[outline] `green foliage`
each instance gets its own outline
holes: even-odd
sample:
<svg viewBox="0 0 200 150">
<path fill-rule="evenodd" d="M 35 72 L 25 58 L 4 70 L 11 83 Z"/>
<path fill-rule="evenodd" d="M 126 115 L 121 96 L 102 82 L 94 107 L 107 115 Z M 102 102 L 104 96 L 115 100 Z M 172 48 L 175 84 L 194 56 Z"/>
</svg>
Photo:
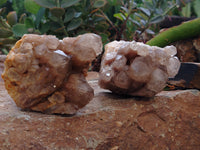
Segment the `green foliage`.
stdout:
<svg viewBox="0 0 200 150">
<path fill-rule="evenodd" d="M 117 40 L 123 39 L 126 40 L 133 40 L 133 39 L 141 41 L 145 41 L 154 34 L 155 34 L 155 24 L 157 24 L 163 20 L 166 15 L 167 14 L 177 6 L 177 3 L 173 1 L 167 0 L 152 0 L 154 1 L 143 0 L 133 1 L 135 0 L 126 1 L 112 0 L 108 0 L 108 5 L 104 7 L 109 7 L 106 9 L 99 9 L 100 16 L 109 23 L 110 27 L 109 28 L 111 33 L 109 38 L 112 40 L 118 39 Z"/>
<path fill-rule="evenodd" d="M 180 0 L 179 7 L 180 10 L 182 10 L 178 12 L 179 17 L 180 16 L 189 17 L 193 17 L 195 16 L 200 17 L 200 8 L 199 10 L 200 6 L 200 0 Z"/>
<path fill-rule="evenodd" d="M 198 36 L 199 34 L 200 36 L 200 18 L 198 18 L 196 19 L 182 23 L 181 25 L 170 28 L 169 29 L 162 32 L 155 37 L 148 41 L 147 44 L 153 46 L 165 47 L 166 46 L 176 41 L 181 40 L 182 40 Z"/>
<path fill-rule="evenodd" d="M 82 19 L 80 18 L 76 19 L 75 19 L 70 22 L 67 27 L 67 31 L 71 31 L 77 29 L 82 23 Z"/>
<path fill-rule="evenodd" d="M 52 8 L 57 7 L 66 8 L 74 5 L 80 1 L 81 0 L 34 0 L 37 4 L 43 7 L 48 8 Z"/>
<path fill-rule="evenodd" d="M 11 31 L 11 26 L 8 24 L 7 23 L 5 19 L 4 20 L 2 16 L 0 16 L 0 50 L 5 54 L 9 53 L 8 52 L 8 48 L 9 50 L 10 48 L 16 41 L 15 39 L 10 38 L 13 34 L 12 29 Z"/>
<path fill-rule="evenodd" d="M 42 7 L 48 8 L 52 8 L 57 6 L 56 3 L 56 1 L 54 0 L 34 0 L 36 3 Z"/>
<path fill-rule="evenodd" d="M 21 16 L 24 12 L 25 14 L 24 10 L 25 10 L 24 4 L 24 0 L 12 0 L 12 7 L 14 11 L 16 11 L 18 16 Z"/>
<path fill-rule="evenodd" d="M 5 19 L 3 19 L 0 15 L 0 38 L 6 38 L 12 36 L 13 32 L 12 34 L 11 28 L 9 24 L 8 25 Z"/>
<path fill-rule="evenodd" d="M 7 2 L 7 0 L 1 0 L 0 2 L 0 6 Z"/>
<path fill-rule="evenodd" d="M 61 0 L 60 5 L 61 8 L 66 8 L 74 5 L 78 3 L 80 0 Z"/>
<path fill-rule="evenodd" d="M 15 25 L 14 25 L 12 29 L 13 32 L 16 37 L 21 37 L 25 34 L 28 33 L 28 29 L 25 24 L 21 24 L 19 23 Z"/>
<path fill-rule="evenodd" d="M 157 24 L 161 22 L 167 14 L 171 15 L 180 8 L 182 15 L 184 11 L 188 16 L 195 13 L 199 16 L 200 12 L 198 8 L 200 7 L 200 0 L 196 0 L 185 8 L 188 3 L 187 0 L 112 0 L 8 0 L 13 3 L 11 8 L 7 7 L 0 9 L 0 48 L 7 49 L 3 46 L 7 43 L 2 41 L 9 41 L 8 38 L 12 42 L 27 33 L 40 34 L 51 34 L 56 35 L 59 39 L 68 36 L 76 36 L 88 32 L 92 32 L 100 35 L 104 44 L 113 40 L 129 40 L 146 41 L 154 35 L 159 29 Z M 6 5 L 6 0 L 1 0 L 0 3 Z M 7 8 L 7 12 L 4 10 Z"/>
<path fill-rule="evenodd" d="M 50 8 L 50 11 L 52 15 L 58 18 L 64 15 L 65 11 L 65 9 L 58 7 L 53 7 L 55 8 Z"/>
<path fill-rule="evenodd" d="M 104 0 L 96 0 L 94 3 L 93 7 L 95 8 L 99 8 L 103 7 L 106 3 L 106 1 Z"/>
<path fill-rule="evenodd" d="M 17 15 L 15 11 L 12 11 L 8 13 L 7 17 L 7 21 L 10 26 L 12 26 L 16 24 L 17 22 L 17 18 L 18 20 Z"/>
<path fill-rule="evenodd" d="M 38 10 L 39 12 L 40 6 L 33 0 L 24 0 L 24 6 L 27 11 L 34 14 L 37 14 Z"/>
<path fill-rule="evenodd" d="M 200 8 L 199 10 L 200 6 L 200 0 L 196 0 L 192 3 L 194 4 L 193 7 L 194 5 L 194 10 L 198 18 L 199 16 L 200 18 Z"/>
</svg>

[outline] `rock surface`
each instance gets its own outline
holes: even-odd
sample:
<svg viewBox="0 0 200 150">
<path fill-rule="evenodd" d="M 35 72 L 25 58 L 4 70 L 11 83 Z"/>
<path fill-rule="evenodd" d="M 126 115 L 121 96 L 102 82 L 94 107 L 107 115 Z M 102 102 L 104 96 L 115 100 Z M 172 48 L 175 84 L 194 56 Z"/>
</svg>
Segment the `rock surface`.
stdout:
<svg viewBox="0 0 200 150">
<path fill-rule="evenodd" d="M 186 63 L 181 63 L 181 66 L 178 73 L 174 78 L 170 78 L 167 82 L 168 86 L 171 87 L 169 86 L 174 86 L 174 88 L 181 89 L 200 89 L 200 63 L 197 63 L 190 62 Z"/>
<path fill-rule="evenodd" d="M 180 60 L 182 62 L 197 62 L 198 60 L 197 50 L 195 48 L 193 44 L 193 40 L 182 40 L 177 42 L 173 45 L 175 45 L 177 49 L 177 56 Z"/>
<path fill-rule="evenodd" d="M 57 150 L 65 149 L 70 150 L 122 150 L 145 149 L 143 150 L 156 149 L 162 150 L 171 149 L 179 149 L 196 150 L 200 149 L 200 92 L 197 90 L 164 91 L 158 94 L 153 98 L 149 99 L 145 98 L 124 97 L 120 97 L 112 94 L 106 90 L 100 89 L 97 83 L 98 81 L 98 74 L 90 72 L 87 78 L 89 83 L 95 90 L 95 94 L 94 98 L 90 103 L 80 110 L 73 116 L 48 115 L 34 112 L 21 111 L 15 104 L 10 97 L 4 87 L 4 83 L 0 81 L 0 149 L 5 150 L 15 149 L 16 150 L 48 150 L 52 149 Z"/>
<path fill-rule="evenodd" d="M 55 36 L 47 35 L 39 35 L 29 34 L 25 35 L 17 42 L 8 55 L 5 62 L 5 69 L 2 76 L 5 82 L 5 86 L 9 94 L 13 99 L 19 108 L 37 111 L 39 111 L 50 114 L 56 113 L 57 114 L 73 114 L 89 102 L 93 98 L 94 94 L 93 90 L 85 79 L 85 74 L 86 74 L 90 64 L 102 50 L 102 44 L 100 36 L 91 33 L 89 34 L 84 34 L 77 37 L 70 38 L 66 38 L 62 40 L 58 40 Z"/>
<path fill-rule="evenodd" d="M 196 37 L 198 38 L 189 39 L 185 40 L 181 40 L 176 42 L 173 44 L 177 49 L 177 56 L 181 62 L 200 62 L 200 37 Z"/>
<path fill-rule="evenodd" d="M 6 58 L 6 55 L 0 55 L 0 70 L 2 74 L 2 70 L 4 70 L 4 62 Z M 4 80 L 2 79 L 0 75 L 0 82 Z"/>
<path fill-rule="evenodd" d="M 177 73 L 180 67 L 180 63 L 178 59 L 173 55 L 176 55 L 176 48 L 173 46 L 167 46 L 164 48 L 153 46 L 146 45 L 142 43 L 133 41 L 132 42 L 120 41 L 114 41 L 105 45 L 105 52 L 102 59 L 100 72 L 99 85 L 103 88 L 111 90 L 114 93 L 121 94 L 125 94 L 134 96 L 138 96 L 151 97 L 160 92 L 164 88 L 169 77 L 174 77 Z"/>
</svg>

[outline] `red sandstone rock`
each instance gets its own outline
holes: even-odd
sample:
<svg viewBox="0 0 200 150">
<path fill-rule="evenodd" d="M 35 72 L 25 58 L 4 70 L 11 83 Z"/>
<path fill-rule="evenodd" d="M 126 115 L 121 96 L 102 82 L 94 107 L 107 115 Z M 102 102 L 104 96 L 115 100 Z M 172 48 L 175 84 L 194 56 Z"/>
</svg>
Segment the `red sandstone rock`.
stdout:
<svg viewBox="0 0 200 150">
<path fill-rule="evenodd" d="M 4 64 L 3 64 L 6 58 L 6 55 L 0 55 L 0 70 L 1 72 L 4 68 Z M 3 81 L 1 77 L 0 75 L 0 81 Z"/>
<path fill-rule="evenodd" d="M 125 150 L 142 149 L 146 150 L 153 149 L 179 149 L 196 150 L 200 149 L 200 93 L 198 90 L 164 91 L 158 94 L 153 98 L 149 99 L 129 97 L 120 97 L 112 94 L 106 90 L 100 89 L 97 83 L 97 75 L 92 74 L 92 78 L 89 72 L 88 82 L 95 90 L 95 95 L 92 101 L 82 109 L 78 111 L 76 115 L 68 117 L 56 115 L 49 115 L 32 112 L 25 112 L 21 111 L 17 108 L 5 89 L 4 84 L 0 81 L 0 149 L 4 150 L 8 150 L 12 149 L 17 150 L 28 149 L 39 150 L 60 149 L 75 150 L 73 149 L 84 150 L 88 150 L 92 149 L 101 150 L 107 150 L 114 149 Z"/>
</svg>

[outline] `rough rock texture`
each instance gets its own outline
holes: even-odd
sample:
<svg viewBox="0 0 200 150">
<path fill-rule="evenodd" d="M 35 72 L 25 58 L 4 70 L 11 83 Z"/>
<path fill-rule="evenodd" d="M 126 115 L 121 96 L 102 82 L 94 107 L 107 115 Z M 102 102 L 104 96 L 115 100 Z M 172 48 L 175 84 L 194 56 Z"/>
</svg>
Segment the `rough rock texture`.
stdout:
<svg viewBox="0 0 200 150">
<path fill-rule="evenodd" d="M 170 78 L 167 82 L 168 86 L 173 88 L 180 89 L 200 89 L 200 63 L 197 63 L 189 62 L 187 63 L 181 63 L 181 66 L 178 73 L 174 78 Z"/>
<path fill-rule="evenodd" d="M 197 61 L 200 62 L 200 37 L 197 38 L 193 40 L 193 44 L 196 50 L 196 53 Z"/>
<path fill-rule="evenodd" d="M 4 64 L 3 64 L 6 58 L 6 55 L 0 55 L 0 70 L 1 72 L 4 68 Z M 2 81 L 2 78 L 0 76 L 0 81 Z"/>
<path fill-rule="evenodd" d="M 5 62 L 5 69 L 2 78 L 4 79 L 6 88 L 13 99 L 20 108 L 25 109 L 45 112 L 46 113 L 73 114 L 80 108 L 87 104 L 94 96 L 93 90 L 86 81 L 84 76 L 87 72 L 87 69 L 92 61 L 102 49 L 101 43 L 101 39 L 98 35 L 92 34 L 87 34 L 81 35 L 75 38 L 66 38 L 60 41 L 54 36 L 48 35 L 41 35 L 43 36 L 28 34 L 30 35 L 24 35 L 21 40 L 18 41 L 9 53 Z"/>
<path fill-rule="evenodd" d="M 177 56 L 180 60 L 182 62 L 197 62 L 198 60 L 198 58 L 196 54 L 196 50 L 193 44 L 193 40 L 183 40 L 176 42 L 176 44 L 175 45 L 177 49 Z"/>
<path fill-rule="evenodd" d="M 162 90 L 165 86 L 168 79 L 168 77 L 174 77 L 177 73 L 180 67 L 180 63 L 178 59 L 173 55 L 176 55 L 176 48 L 173 46 L 166 46 L 165 48 L 161 48 L 154 46 L 149 46 L 142 43 L 137 42 L 133 41 L 131 42 L 119 41 L 115 41 L 108 43 L 105 47 L 105 52 L 102 61 L 101 65 L 100 74 L 99 85 L 103 88 L 111 90 L 113 93 L 133 95 L 134 96 L 140 96 L 151 97 Z"/>
<path fill-rule="evenodd" d="M 79 110 L 76 115 L 70 117 L 55 115 L 49 115 L 32 112 L 25 112 L 21 111 L 17 108 L 5 89 L 4 84 L 0 81 L 0 149 L 5 150 L 29 150 L 27 149 L 36 150 L 92 150 L 127 150 L 142 149 L 147 150 L 152 149 L 165 150 L 167 149 L 196 150 L 200 149 L 200 93 L 198 90 L 165 91 L 158 94 L 153 98 L 150 99 L 129 97 L 121 97 L 114 95 L 107 91 L 99 88 L 97 83 L 98 75 L 94 73 L 88 75 L 89 83 L 95 90 L 95 95 L 92 101 L 82 109 Z"/>
<path fill-rule="evenodd" d="M 197 38 L 184 40 L 179 40 L 181 41 L 176 42 L 173 44 L 177 49 L 177 56 L 181 62 L 200 62 L 200 37 Z"/>
</svg>

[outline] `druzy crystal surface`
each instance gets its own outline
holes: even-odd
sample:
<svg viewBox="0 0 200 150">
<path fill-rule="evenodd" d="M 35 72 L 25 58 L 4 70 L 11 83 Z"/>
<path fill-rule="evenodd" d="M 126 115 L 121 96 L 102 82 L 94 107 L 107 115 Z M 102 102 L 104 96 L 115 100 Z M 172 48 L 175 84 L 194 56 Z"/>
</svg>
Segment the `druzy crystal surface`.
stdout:
<svg viewBox="0 0 200 150">
<path fill-rule="evenodd" d="M 9 94 L 15 102 L 17 106 L 21 107 L 23 109 L 38 111 L 51 114 L 55 113 L 60 114 L 74 114 L 80 108 L 86 105 L 94 96 L 94 91 L 87 82 L 85 78 L 89 65 L 94 58 L 101 52 L 102 48 L 101 38 L 97 35 L 93 34 L 84 34 L 77 37 L 70 38 L 66 38 L 62 40 L 58 40 L 55 36 L 47 35 L 39 35 L 27 34 L 22 37 L 22 39 L 17 42 L 8 55 L 5 62 L 5 69 L 1 77 L 4 79 L 6 88 Z"/>
<path fill-rule="evenodd" d="M 154 46 L 150 46 L 139 42 L 131 41 L 133 42 L 123 41 L 115 41 L 108 43 L 105 47 L 105 51 L 104 55 L 102 59 L 100 71 L 99 85 L 103 88 L 108 89 L 114 93 L 121 94 L 125 94 L 134 96 L 138 96 L 151 97 L 160 92 L 164 88 L 169 77 L 174 77 L 177 73 L 180 67 L 180 63 L 177 57 L 175 57 L 176 53 L 176 48 L 173 46 L 167 46 L 163 48 L 158 47 Z"/>
</svg>

